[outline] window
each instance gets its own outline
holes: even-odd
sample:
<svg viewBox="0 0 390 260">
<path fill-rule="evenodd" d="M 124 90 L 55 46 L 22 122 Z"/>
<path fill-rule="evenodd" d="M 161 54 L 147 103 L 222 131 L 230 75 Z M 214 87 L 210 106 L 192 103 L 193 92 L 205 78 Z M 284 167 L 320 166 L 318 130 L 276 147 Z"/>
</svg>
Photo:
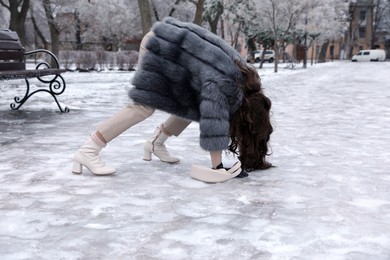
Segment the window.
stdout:
<svg viewBox="0 0 390 260">
<path fill-rule="evenodd" d="M 359 17 L 360 21 L 365 21 L 366 19 L 366 10 L 360 10 L 360 12 Z"/>
<path fill-rule="evenodd" d="M 364 27 L 360 27 L 359 30 L 359 38 L 365 38 L 366 36 L 366 28 Z"/>
</svg>

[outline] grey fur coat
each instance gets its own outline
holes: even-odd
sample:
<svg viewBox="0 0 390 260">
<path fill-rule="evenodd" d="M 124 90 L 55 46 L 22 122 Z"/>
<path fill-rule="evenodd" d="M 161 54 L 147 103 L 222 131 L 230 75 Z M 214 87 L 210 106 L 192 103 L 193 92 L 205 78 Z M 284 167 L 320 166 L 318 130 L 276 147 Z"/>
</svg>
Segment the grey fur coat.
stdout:
<svg viewBox="0 0 390 260">
<path fill-rule="evenodd" d="M 155 35 L 149 39 L 146 45 L 147 52 L 145 53 L 140 65 L 133 78 L 132 83 L 135 87 L 130 90 L 129 95 L 134 102 L 150 106 L 190 120 L 199 122 L 200 132 L 200 146 L 204 149 L 210 151 L 227 149 L 229 142 L 229 120 L 231 116 L 241 105 L 243 98 L 243 92 L 240 86 L 242 75 L 238 68 L 234 63 L 236 59 L 243 62 L 238 52 L 222 39 L 203 28 L 191 23 L 181 22 L 173 18 L 169 17 L 157 23 L 151 28 Z"/>
</svg>

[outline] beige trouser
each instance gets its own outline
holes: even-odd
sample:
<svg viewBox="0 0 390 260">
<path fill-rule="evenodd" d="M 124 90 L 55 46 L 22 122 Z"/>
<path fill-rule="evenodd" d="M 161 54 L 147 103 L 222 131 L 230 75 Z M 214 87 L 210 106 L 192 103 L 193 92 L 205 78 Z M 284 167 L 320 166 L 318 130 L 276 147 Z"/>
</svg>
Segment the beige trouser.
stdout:
<svg viewBox="0 0 390 260">
<path fill-rule="evenodd" d="M 109 142 L 133 126 L 149 117 L 154 113 L 155 109 L 151 107 L 135 103 L 136 104 L 131 104 L 125 107 L 111 117 L 104 121 L 98 126 L 97 130 L 104 138 L 107 143 Z M 178 136 L 191 122 L 191 121 L 172 115 L 162 124 L 162 129 L 166 134 L 171 135 Z"/>
<path fill-rule="evenodd" d="M 103 137 L 107 143 L 109 142 L 131 127 L 149 117 L 154 113 L 155 109 L 151 107 L 136 103 L 128 105 L 108 119 L 103 122 L 98 126 L 97 130 Z M 191 121 L 172 115 L 160 126 L 163 128 L 162 131 L 169 135 L 173 135 L 178 136 L 191 122 Z M 141 59 L 146 50 L 144 46 L 146 42 L 152 34 L 154 33 L 150 32 L 145 35 L 141 43 L 141 47 L 140 47 L 138 64 L 140 64 Z"/>
</svg>

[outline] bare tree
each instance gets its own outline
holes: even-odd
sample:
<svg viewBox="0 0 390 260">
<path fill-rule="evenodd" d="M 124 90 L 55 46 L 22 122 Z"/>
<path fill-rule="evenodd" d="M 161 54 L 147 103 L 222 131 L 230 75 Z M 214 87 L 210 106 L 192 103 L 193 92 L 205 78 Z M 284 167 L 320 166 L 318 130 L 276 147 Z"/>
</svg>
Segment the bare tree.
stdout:
<svg viewBox="0 0 390 260">
<path fill-rule="evenodd" d="M 10 21 L 9 16 L 9 12 L 6 8 L 0 8 L 0 29 L 5 29 L 9 28 L 9 23 Z M 0 6 L 1 7 L 1 4 Z"/>
<path fill-rule="evenodd" d="M 374 0 L 373 26 L 371 42 L 371 48 L 375 48 L 376 42 L 378 39 L 377 40 L 376 36 L 380 28 L 386 21 L 386 19 L 389 19 L 388 15 L 388 11 L 390 8 L 390 1 L 382 0 Z"/>
<path fill-rule="evenodd" d="M 77 49 L 90 49 L 103 48 L 111 51 L 122 50 L 128 41 L 139 37 L 142 33 L 142 29 L 139 12 L 129 11 L 138 9 L 138 3 L 135 1 L 130 2 L 127 0 L 107 0 L 103 3 L 96 1 L 87 2 L 78 0 L 73 4 L 67 4 L 63 11 L 63 19 L 59 19 L 60 27 L 65 28 L 60 31 L 66 35 L 68 41 L 72 41 L 75 45 Z M 73 21 L 67 28 L 64 23 L 64 19 L 72 19 Z"/>
<path fill-rule="evenodd" d="M 146 23 L 146 26 L 143 25 L 144 34 L 149 30 L 152 25 L 153 21 L 159 21 L 168 16 L 172 16 L 184 21 L 191 21 L 193 16 L 193 22 L 196 24 L 201 25 L 203 20 L 204 4 L 205 0 L 146 0 L 138 1 L 139 5 L 142 23 Z"/>
<path fill-rule="evenodd" d="M 150 0 L 151 7 L 152 21 L 161 21 L 165 17 L 169 16 L 174 17 L 182 21 L 188 21 L 186 22 L 192 21 L 198 24 L 202 24 L 203 6 L 205 0 L 201 0 L 197 1 L 198 0 Z M 196 14 L 197 10 L 200 13 Z M 195 22 L 195 18 L 198 20 Z"/>
<path fill-rule="evenodd" d="M 223 20 L 221 19 L 221 32 L 222 28 L 226 28 L 228 36 L 230 36 L 231 44 L 235 49 L 240 49 L 239 40 L 239 36 L 244 34 L 244 30 L 247 30 L 247 24 L 256 16 L 255 5 L 254 1 L 250 0 L 245 1 L 235 0 L 225 0 L 225 11 L 223 15 Z M 222 20 L 224 24 L 222 26 Z"/>
<path fill-rule="evenodd" d="M 198 0 L 196 4 L 196 10 L 195 14 L 194 23 L 198 25 L 201 25 L 203 20 L 203 16 L 204 6 L 205 0 Z"/>
<path fill-rule="evenodd" d="M 42 42 L 44 47 L 42 48 L 47 49 L 49 48 L 49 42 L 44 35 L 44 34 L 39 27 L 37 22 L 36 19 L 35 13 L 33 8 L 30 8 L 30 15 L 33 25 L 34 30 L 38 37 Z"/>
<path fill-rule="evenodd" d="M 325 61 L 328 48 L 330 44 L 342 39 L 348 27 L 348 19 L 349 1 L 330 0 L 306 0 L 306 6 L 304 14 L 303 14 L 295 27 L 295 30 L 301 42 L 301 47 L 303 47 L 304 64 L 304 68 L 307 60 L 306 50 L 310 48 L 315 41 L 320 44 L 322 44 L 322 49 L 319 55 L 319 61 Z M 324 16 L 328 19 L 323 19 Z M 343 50 L 343 54 L 339 55 L 345 55 Z"/>
<path fill-rule="evenodd" d="M 10 13 L 10 24 L 9 29 L 17 32 L 18 35 L 24 47 L 26 45 L 25 32 L 25 26 L 24 28 L 26 18 L 30 4 L 30 0 L 9 0 L 9 2 L 8 6 L 4 0 L 0 0 L 0 5 L 8 9 Z"/>
<path fill-rule="evenodd" d="M 150 10 L 149 0 L 138 0 L 139 9 L 141 17 L 142 24 L 142 28 L 143 34 L 144 35 L 149 32 L 150 29 L 152 25 L 151 15 Z"/>
<path fill-rule="evenodd" d="M 217 34 L 217 28 L 219 20 L 225 9 L 223 0 L 217 0 L 215 1 L 210 1 L 206 2 L 204 12 L 203 14 L 204 18 L 209 24 L 211 32 Z"/>
<path fill-rule="evenodd" d="M 292 0 L 288 1 L 280 0 L 267 0 L 258 6 L 260 13 L 259 17 L 263 18 L 261 23 L 262 23 L 267 31 L 268 30 L 272 33 L 274 41 L 275 62 L 274 63 L 274 72 L 278 72 L 279 46 L 288 36 L 291 32 L 292 28 L 296 25 L 298 21 L 305 12 L 306 5 L 299 0 Z"/>
<path fill-rule="evenodd" d="M 51 39 L 51 50 L 57 57 L 59 54 L 59 48 L 60 44 L 59 40 L 60 30 L 55 20 L 54 13 L 51 4 L 50 0 L 42 0 L 43 5 L 49 28 Z"/>
</svg>

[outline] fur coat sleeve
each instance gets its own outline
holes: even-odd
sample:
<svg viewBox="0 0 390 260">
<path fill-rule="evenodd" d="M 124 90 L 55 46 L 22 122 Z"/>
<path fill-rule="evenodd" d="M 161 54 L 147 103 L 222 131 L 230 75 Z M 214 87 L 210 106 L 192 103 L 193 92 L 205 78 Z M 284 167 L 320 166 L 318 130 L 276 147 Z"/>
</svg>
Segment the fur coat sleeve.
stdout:
<svg viewBox="0 0 390 260">
<path fill-rule="evenodd" d="M 200 146 L 207 151 L 227 149 L 229 142 L 229 121 L 232 114 L 241 106 L 243 95 L 240 85 L 242 76 L 238 68 L 235 64 L 237 60 L 242 62 L 240 55 L 228 44 L 222 39 L 203 28 L 191 23 L 186 23 L 167 17 L 163 22 L 156 23 L 152 29 L 155 35 L 149 39 L 146 45 L 147 50 L 134 76 L 132 83 L 135 87 L 128 92 L 134 102 L 144 104 L 190 120 L 199 122 L 200 132 Z"/>
</svg>

